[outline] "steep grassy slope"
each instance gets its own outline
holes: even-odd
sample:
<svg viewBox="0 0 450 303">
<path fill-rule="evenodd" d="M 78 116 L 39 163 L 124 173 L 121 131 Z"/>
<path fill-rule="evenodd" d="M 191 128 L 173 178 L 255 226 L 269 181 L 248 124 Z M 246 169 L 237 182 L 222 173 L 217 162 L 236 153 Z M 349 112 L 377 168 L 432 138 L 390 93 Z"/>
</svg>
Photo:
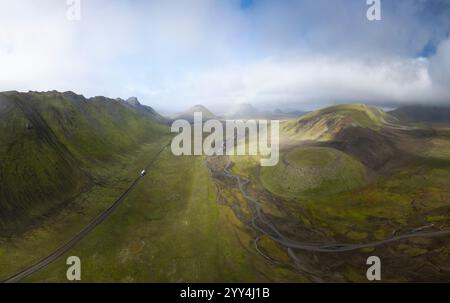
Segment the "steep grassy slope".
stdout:
<svg viewBox="0 0 450 303">
<path fill-rule="evenodd" d="M 380 131 L 374 130 L 368 128 L 354 127 L 349 127 L 338 132 L 334 137 L 333 141 L 326 144 L 340 150 L 354 157 L 368 167 L 372 169 L 378 170 L 392 162 L 399 164 L 399 159 L 403 157 L 403 160 L 406 160 L 405 154 L 398 148 L 399 142 L 399 135 L 396 134 L 393 136 Z"/>
<path fill-rule="evenodd" d="M 356 127 L 367 128 L 377 130 L 381 128 L 387 116 L 383 111 L 377 108 L 361 104 L 353 104 L 351 105 L 340 105 L 327 108 L 312 112 L 285 124 L 283 128 L 284 133 L 290 137 L 302 140 L 308 140 L 325 141 L 333 139 L 335 135 L 344 129 L 351 127 Z"/>
<path fill-rule="evenodd" d="M 0 226 L 2 234 L 19 230 L 52 211 L 62 206 L 77 194 L 90 186 L 95 175 L 95 169 L 106 166 L 120 156 L 135 149 L 139 144 L 154 140 L 167 131 L 166 127 L 159 123 L 151 114 L 127 107 L 119 101 L 100 97 L 88 99 L 70 92 L 66 93 L 51 92 L 45 93 L 28 93 L 6 92 L 0 94 L 0 171 Z"/>
<path fill-rule="evenodd" d="M 78 195 L 66 206 L 57 212 L 51 214 L 37 224 L 29 227 L 22 233 L 18 233 L 19 227 L 13 235 L 0 236 L 0 282 L 5 279 L 45 257 L 65 243 L 82 229 L 86 227 L 98 214 L 105 211 L 130 185 L 143 168 L 147 166 L 149 162 L 170 140 L 170 136 L 164 136 L 159 139 L 142 145 L 137 149 L 122 156 L 117 161 L 113 161 L 103 168 L 96 166 L 94 178 L 94 185 L 85 192 Z"/>
<path fill-rule="evenodd" d="M 401 107 L 389 113 L 400 120 L 406 122 L 428 122 L 437 123 L 446 122 L 450 122 L 450 106 L 425 106 L 418 105 L 414 106 L 409 106 Z"/>
</svg>

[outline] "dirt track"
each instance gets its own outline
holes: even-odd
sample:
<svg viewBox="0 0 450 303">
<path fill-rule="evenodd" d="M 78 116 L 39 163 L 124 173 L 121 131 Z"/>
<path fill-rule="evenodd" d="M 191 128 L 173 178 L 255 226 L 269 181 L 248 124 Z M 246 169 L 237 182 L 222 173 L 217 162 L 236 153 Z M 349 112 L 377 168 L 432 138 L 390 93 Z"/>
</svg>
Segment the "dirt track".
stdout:
<svg viewBox="0 0 450 303">
<path fill-rule="evenodd" d="M 269 221 L 263 216 L 261 204 L 247 193 L 245 189 L 249 181 L 239 176 L 232 174 L 229 169 L 232 164 L 232 162 L 229 158 L 223 172 L 224 176 L 236 180 L 238 186 L 240 191 L 246 200 L 253 204 L 256 211 L 251 221 L 252 228 L 262 234 L 268 236 L 276 242 L 289 249 L 294 249 L 312 252 L 327 253 L 334 253 L 354 251 L 364 248 L 373 248 L 412 238 L 425 238 L 450 236 L 450 230 L 424 232 L 422 228 L 417 228 L 409 233 L 374 242 L 362 244 L 334 243 L 324 243 L 322 244 L 297 242 L 289 239 L 285 236 Z"/>
</svg>

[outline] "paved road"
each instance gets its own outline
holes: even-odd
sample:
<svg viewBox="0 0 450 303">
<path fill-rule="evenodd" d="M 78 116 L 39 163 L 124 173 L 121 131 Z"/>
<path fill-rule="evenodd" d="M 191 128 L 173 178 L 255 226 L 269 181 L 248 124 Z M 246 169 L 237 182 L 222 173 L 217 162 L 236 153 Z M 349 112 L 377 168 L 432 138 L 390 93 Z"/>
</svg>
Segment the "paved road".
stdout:
<svg viewBox="0 0 450 303">
<path fill-rule="evenodd" d="M 127 190 L 107 209 L 99 215 L 90 223 L 67 242 L 57 249 L 51 254 L 33 265 L 5 280 L 4 283 L 16 283 L 45 267 L 56 260 L 67 252 L 78 243 L 101 223 L 106 220 L 109 216 L 125 199 L 133 190 L 144 176 L 140 176 L 136 178 Z M 144 168 L 147 172 L 159 157 L 161 154 L 170 144 L 167 144 L 154 156 L 149 164 Z"/>
</svg>

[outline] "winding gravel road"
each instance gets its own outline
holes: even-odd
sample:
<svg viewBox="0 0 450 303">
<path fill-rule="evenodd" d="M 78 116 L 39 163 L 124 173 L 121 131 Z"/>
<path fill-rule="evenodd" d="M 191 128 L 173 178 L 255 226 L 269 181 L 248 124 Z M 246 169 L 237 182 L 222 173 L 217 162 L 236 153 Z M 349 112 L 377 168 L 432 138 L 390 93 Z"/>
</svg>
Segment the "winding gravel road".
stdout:
<svg viewBox="0 0 450 303">
<path fill-rule="evenodd" d="M 450 230 L 423 232 L 421 228 L 416 229 L 409 233 L 392 237 L 384 240 L 363 244 L 349 244 L 343 243 L 321 244 L 296 242 L 291 240 L 286 237 L 270 222 L 263 217 L 261 204 L 256 199 L 252 197 L 246 192 L 245 187 L 250 181 L 232 173 L 231 173 L 230 169 L 232 162 L 228 157 L 228 161 L 223 171 L 226 176 L 236 180 L 240 191 L 247 201 L 251 202 L 255 207 L 256 212 L 251 221 L 251 224 L 253 228 L 263 234 L 268 236 L 272 239 L 288 249 L 295 249 L 312 252 L 329 253 L 348 252 L 358 250 L 364 248 L 373 248 L 382 246 L 391 243 L 413 238 L 426 238 L 446 236 L 450 236 Z M 265 228 L 258 225 L 259 220 L 265 227 Z"/>
<path fill-rule="evenodd" d="M 56 260 L 67 252 L 78 243 L 100 224 L 106 220 L 113 211 L 117 209 L 117 208 L 133 190 L 144 176 L 139 175 L 122 195 L 107 209 L 99 215 L 91 222 L 68 241 L 48 256 L 29 267 L 12 276 L 4 281 L 2 283 L 16 283 L 45 267 Z M 170 143 L 162 148 L 152 159 L 150 163 L 145 168 L 146 172 L 150 169 L 162 153 L 170 144 Z"/>
</svg>

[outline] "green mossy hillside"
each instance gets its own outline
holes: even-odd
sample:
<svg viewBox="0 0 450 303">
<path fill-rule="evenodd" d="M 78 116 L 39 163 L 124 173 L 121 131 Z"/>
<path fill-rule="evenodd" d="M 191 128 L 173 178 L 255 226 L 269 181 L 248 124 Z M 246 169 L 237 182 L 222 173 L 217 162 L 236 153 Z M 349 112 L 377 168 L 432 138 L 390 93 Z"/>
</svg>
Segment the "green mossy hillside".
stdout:
<svg viewBox="0 0 450 303">
<path fill-rule="evenodd" d="M 100 97 L 88 99 L 70 92 L 65 93 L 53 92 L 40 93 L 36 92 L 25 93 L 11 92 L 2 92 L 0 96 L 0 231 L 4 235 L 11 231 L 17 231 L 28 225 L 40 220 L 44 216 L 68 203 L 72 198 L 89 187 L 96 178 L 96 170 L 107 166 L 120 156 L 133 151 L 143 143 L 151 142 L 168 132 L 167 127 L 151 115 L 131 108 L 121 101 Z"/>
<path fill-rule="evenodd" d="M 365 167 L 355 159 L 344 153 L 335 149 L 322 147 L 309 147 L 305 148 L 296 148 L 282 155 L 280 162 L 274 167 L 262 167 L 260 177 L 263 184 L 269 191 L 279 196 L 287 198 L 294 198 L 302 195 L 309 194 L 319 195 L 324 194 L 332 194 L 353 189 L 364 184 L 366 172 Z"/>
<path fill-rule="evenodd" d="M 356 127 L 367 128 L 377 130 L 381 128 L 383 124 L 390 117 L 385 112 L 378 108 L 362 104 L 344 104 L 326 108 L 306 114 L 297 119 L 287 122 L 283 127 L 283 132 L 292 138 L 303 140 L 328 141 L 333 139 L 341 130 L 351 127 Z"/>
</svg>

